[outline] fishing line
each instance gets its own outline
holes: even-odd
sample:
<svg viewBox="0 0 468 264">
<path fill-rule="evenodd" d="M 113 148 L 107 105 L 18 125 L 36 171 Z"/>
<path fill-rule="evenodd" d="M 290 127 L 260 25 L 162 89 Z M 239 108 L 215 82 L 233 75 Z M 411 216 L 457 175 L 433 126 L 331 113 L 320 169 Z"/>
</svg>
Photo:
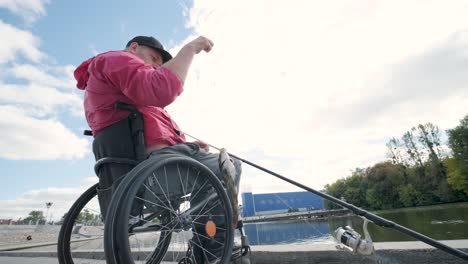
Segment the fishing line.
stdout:
<svg viewBox="0 0 468 264">
<path fill-rule="evenodd" d="M 217 150 L 220 151 L 221 149 L 200 139 L 189 134 L 185 132 L 181 132 L 184 134 L 198 141 L 200 141 L 206 144 L 212 148 Z M 279 200 L 289 208 L 292 209 L 292 207 L 288 204 L 280 197 L 276 194 L 274 194 Z M 322 237 L 326 235 L 326 234 L 323 233 L 314 226 L 312 224 L 312 228 L 318 232 Z M 229 154 L 229 155 L 242 161 L 245 162 L 245 159 L 242 159 L 230 153 Z"/>
</svg>

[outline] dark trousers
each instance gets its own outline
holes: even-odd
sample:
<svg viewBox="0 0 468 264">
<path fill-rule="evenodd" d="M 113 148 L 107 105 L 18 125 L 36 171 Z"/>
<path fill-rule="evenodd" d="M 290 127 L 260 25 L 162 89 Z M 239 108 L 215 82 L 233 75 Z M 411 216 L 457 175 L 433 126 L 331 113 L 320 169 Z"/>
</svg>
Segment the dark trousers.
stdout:
<svg viewBox="0 0 468 264">
<path fill-rule="evenodd" d="M 156 155 L 177 154 L 190 157 L 198 161 L 208 167 L 219 179 L 221 181 L 223 180 L 222 177 L 218 162 L 219 154 L 207 152 L 200 148 L 197 144 L 193 143 L 184 143 L 168 147 L 155 151 L 150 154 L 151 156 Z M 241 166 L 241 162 L 235 159 L 233 159 L 236 170 L 236 177 L 235 184 L 238 188 L 240 177 L 242 171 Z"/>
</svg>

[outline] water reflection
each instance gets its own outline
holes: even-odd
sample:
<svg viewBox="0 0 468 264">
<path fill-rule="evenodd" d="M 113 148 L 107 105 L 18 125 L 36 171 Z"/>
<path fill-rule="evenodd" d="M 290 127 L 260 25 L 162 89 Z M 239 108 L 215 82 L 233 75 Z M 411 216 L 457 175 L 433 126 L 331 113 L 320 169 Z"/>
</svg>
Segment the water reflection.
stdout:
<svg viewBox="0 0 468 264">
<path fill-rule="evenodd" d="M 305 222 L 273 222 L 265 223 L 247 224 L 244 226 L 251 245 L 262 245 L 287 244 L 291 243 L 295 244 L 307 241 L 325 241 L 331 239 L 330 232 L 330 227 L 328 222 Z"/>
<path fill-rule="evenodd" d="M 401 209 L 388 211 L 379 212 L 378 215 L 433 238 L 439 240 L 468 239 L 468 203 L 458 203 L 456 204 L 450 204 L 416 208 Z M 246 232 L 252 245 L 294 244 L 301 243 L 328 242 L 333 241 L 331 233 L 339 227 L 350 225 L 357 231 L 362 234 L 362 228 L 363 220 L 355 216 L 330 219 L 329 221 L 311 222 L 300 221 L 296 222 L 275 222 L 251 224 L 246 224 L 245 227 Z M 369 224 L 369 231 L 374 242 L 395 241 L 410 241 L 415 240 L 413 238 L 391 229 L 379 227 L 373 224 Z"/>
</svg>

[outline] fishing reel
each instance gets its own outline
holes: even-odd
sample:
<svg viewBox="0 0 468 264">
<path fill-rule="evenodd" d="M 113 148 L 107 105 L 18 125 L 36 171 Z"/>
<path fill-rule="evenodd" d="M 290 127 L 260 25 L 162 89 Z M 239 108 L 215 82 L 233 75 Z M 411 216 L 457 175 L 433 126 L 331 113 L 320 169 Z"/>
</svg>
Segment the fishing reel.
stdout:
<svg viewBox="0 0 468 264">
<path fill-rule="evenodd" d="M 365 218 L 364 221 L 363 228 L 365 237 L 362 239 L 361 235 L 357 232 L 350 226 L 340 227 L 336 229 L 333 233 L 333 237 L 341 243 L 347 247 L 341 247 L 337 246 L 337 248 L 351 251 L 356 254 L 367 255 L 371 255 L 375 252 L 372 240 L 368 231 L 367 226 L 369 221 Z"/>
</svg>

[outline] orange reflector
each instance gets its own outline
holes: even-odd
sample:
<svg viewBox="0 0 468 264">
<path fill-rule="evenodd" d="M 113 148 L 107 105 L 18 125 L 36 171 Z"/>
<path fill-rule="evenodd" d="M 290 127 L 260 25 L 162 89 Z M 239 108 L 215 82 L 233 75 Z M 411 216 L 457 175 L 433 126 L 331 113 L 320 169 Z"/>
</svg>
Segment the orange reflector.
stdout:
<svg viewBox="0 0 468 264">
<path fill-rule="evenodd" d="M 213 238 L 215 236 L 216 232 L 216 225 L 212 220 L 208 220 L 206 224 L 205 225 L 205 230 L 207 235 L 211 238 Z"/>
</svg>

